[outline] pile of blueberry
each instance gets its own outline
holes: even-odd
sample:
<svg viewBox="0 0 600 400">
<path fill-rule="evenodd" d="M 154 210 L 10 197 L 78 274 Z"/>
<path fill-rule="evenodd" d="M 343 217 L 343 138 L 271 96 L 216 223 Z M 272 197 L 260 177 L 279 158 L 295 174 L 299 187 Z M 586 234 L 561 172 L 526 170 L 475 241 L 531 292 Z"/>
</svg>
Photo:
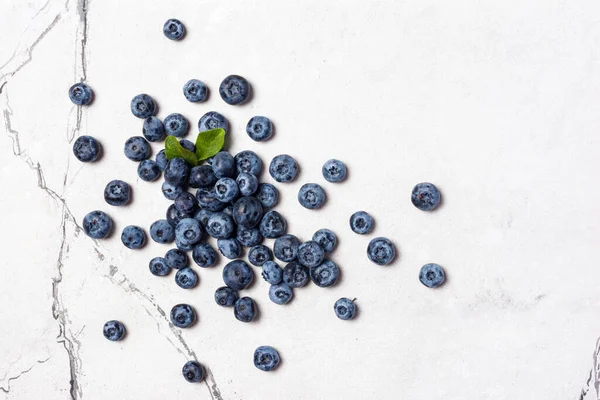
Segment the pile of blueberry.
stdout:
<svg viewBox="0 0 600 400">
<path fill-rule="evenodd" d="M 162 141 L 167 136 L 176 137 L 183 149 L 196 153 L 196 143 L 181 138 L 187 134 L 190 124 L 184 116 L 177 113 L 169 115 L 162 121 L 155 116 L 157 107 L 153 97 L 142 93 L 131 100 L 131 114 L 143 120 L 142 135 L 127 139 L 124 146 L 124 155 L 137 163 L 138 176 L 145 181 L 155 181 L 163 174 L 162 194 L 173 202 L 166 211 L 165 217 L 152 223 L 149 229 L 150 238 L 157 243 L 176 245 L 162 256 L 150 259 L 149 270 L 153 275 L 163 277 L 175 269 L 175 284 L 184 289 L 191 289 L 198 284 L 198 274 L 190 265 L 189 252 L 194 263 L 201 268 L 214 267 L 218 262 L 218 253 L 230 260 L 222 270 L 224 285 L 215 290 L 216 305 L 233 308 L 234 317 L 242 322 L 251 322 L 257 314 L 257 303 L 250 297 L 239 294 L 255 280 L 254 270 L 243 258 L 243 249 L 247 248 L 247 259 L 253 266 L 262 267 L 261 277 L 270 285 L 268 295 L 270 300 L 281 305 L 291 302 L 295 290 L 311 282 L 320 287 L 331 287 L 338 279 L 341 270 L 334 261 L 325 257 L 337 247 L 337 235 L 327 228 L 316 231 L 310 240 L 304 242 L 288 232 L 286 218 L 274 209 L 278 202 L 280 192 L 273 184 L 258 182 L 264 163 L 253 151 L 245 150 L 234 155 L 220 149 L 203 163 L 192 165 L 183 158 L 169 156 L 168 151 L 161 150 L 152 161 L 150 142 Z M 237 105 L 248 101 L 252 86 L 239 75 L 230 75 L 223 80 L 219 88 L 220 97 L 229 105 Z M 282 184 L 294 181 L 299 169 L 298 163 L 289 154 L 274 156 L 267 170 L 275 181 Z M 86 234 L 96 240 L 110 235 L 114 225 L 110 215 L 96 209 L 85 216 L 82 225 Z M 367 245 L 367 258 L 377 265 L 388 265 L 395 259 L 397 249 L 388 238 L 376 237 Z M 419 210 L 430 211 L 437 207 L 441 199 L 439 191 L 431 183 L 420 183 L 413 189 L 411 201 Z M 326 191 L 318 183 L 305 183 L 297 194 L 298 202 L 307 209 L 319 209 L 326 201 Z M 104 200 L 111 206 L 124 206 L 130 202 L 132 187 L 122 180 L 111 180 L 104 189 Z M 73 153 L 82 162 L 96 162 L 102 151 L 100 143 L 92 136 L 80 136 L 73 145 Z M 247 122 L 246 131 L 250 138 L 258 142 L 270 139 L 274 131 L 271 121 L 265 116 L 254 116 Z M 196 322 L 196 311 L 190 304 L 178 304 L 171 308 L 170 319 L 178 328 L 188 328 Z M 255 350 L 254 365 L 264 371 L 270 371 L 278 366 L 281 357 L 273 347 L 261 346 Z M 138 226 L 128 225 L 121 231 L 122 244 L 130 249 L 140 249 L 147 241 L 145 230 Z M 433 288 L 442 284 L 446 278 L 443 269 L 438 264 L 425 264 L 418 277 L 425 286 Z M 222 114 L 210 110 L 199 119 L 198 130 L 202 132 L 219 128 L 227 133 L 230 124 Z M 343 182 L 347 173 L 346 166 L 340 160 L 330 159 L 322 167 L 322 175 L 326 181 L 334 183 Z M 350 229 L 361 236 L 373 231 L 374 220 L 366 211 L 358 211 L 349 218 Z M 191 102 L 204 102 L 208 97 L 208 88 L 203 82 L 193 79 L 184 84 L 183 95 Z M 87 105 L 93 100 L 93 92 L 85 83 L 77 83 L 69 89 L 70 99 L 77 105 Z M 353 319 L 357 310 L 355 299 L 341 298 L 334 303 L 335 316 L 343 320 Z M 189 382 L 200 382 L 204 375 L 203 366 L 193 360 L 183 366 L 183 375 Z M 180 40 L 185 34 L 185 27 L 176 18 L 165 22 L 163 32 L 169 39 Z M 125 334 L 125 327 L 120 321 L 108 321 L 104 327 L 104 336 L 110 340 L 121 340 Z M 262 243 L 264 238 L 275 239 L 272 249 Z M 206 241 L 208 237 L 216 238 L 217 250 Z M 276 260 L 285 263 L 283 269 Z"/>
</svg>

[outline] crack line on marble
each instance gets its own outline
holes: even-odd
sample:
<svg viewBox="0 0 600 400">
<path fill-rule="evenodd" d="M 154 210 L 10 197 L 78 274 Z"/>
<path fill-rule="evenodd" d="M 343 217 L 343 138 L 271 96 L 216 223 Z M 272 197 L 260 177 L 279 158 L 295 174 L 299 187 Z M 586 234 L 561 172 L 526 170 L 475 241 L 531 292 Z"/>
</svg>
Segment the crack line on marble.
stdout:
<svg viewBox="0 0 600 400">
<path fill-rule="evenodd" d="M 593 355 L 593 363 L 594 361 L 593 367 L 594 375 L 593 373 L 594 386 L 596 393 L 596 398 L 600 400 L 600 338 L 598 338 L 596 342 L 596 346 Z"/>
<path fill-rule="evenodd" d="M 16 381 L 16 380 L 30 372 L 36 366 L 40 364 L 42 364 L 46 362 L 51 358 L 49 356 L 47 359 L 35 361 L 37 362 L 27 369 L 22 371 L 18 374 L 15 376 L 9 378 L 6 382 L 6 386 L 0 386 L 0 390 L 7 394 L 9 393 L 11 388 L 10 387 L 12 381 Z M 6 377 L 6 374 L 3 379 L 3 381 Z"/>
</svg>

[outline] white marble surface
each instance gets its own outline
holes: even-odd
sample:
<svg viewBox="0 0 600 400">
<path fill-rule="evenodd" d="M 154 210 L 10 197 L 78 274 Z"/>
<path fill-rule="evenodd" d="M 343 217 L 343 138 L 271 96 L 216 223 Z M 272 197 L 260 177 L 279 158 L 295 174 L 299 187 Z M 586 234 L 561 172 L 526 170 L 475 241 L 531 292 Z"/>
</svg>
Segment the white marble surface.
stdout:
<svg viewBox="0 0 600 400">
<path fill-rule="evenodd" d="M 0 399 L 466 399 L 598 399 L 599 283 L 600 189 L 596 183 L 600 164 L 600 4 L 596 1 L 315 1 L 233 1 L 1 0 L 0 5 L 0 127 L 2 258 L 0 282 Z M 149 274 L 146 262 L 170 248 L 153 242 L 141 251 L 128 251 L 116 236 L 96 242 L 83 235 L 79 225 L 86 212 L 99 208 L 113 215 L 118 231 L 128 224 L 147 226 L 169 206 L 156 183 L 138 181 L 134 164 L 121 154 L 124 139 L 141 133 L 141 123 L 129 113 L 129 100 L 140 91 L 152 94 L 160 105 L 159 117 L 180 111 L 194 123 L 211 108 L 223 112 L 232 122 L 232 151 L 250 148 L 267 160 L 286 151 L 302 164 L 301 177 L 291 185 L 280 185 L 282 200 L 278 209 L 289 219 L 290 231 L 306 240 L 317 228 L 328 227 L 340 234 L 340 246 L 334 257 L 344 272 L 340 284 L 326 291 L 312 286 L 296 291 L 294 302 L 282 308 L 267 300 L 267 285 L 260 278 L 248 292 L 260 304 L 260 321 L 243 325 L 212 301 L 214 289 L 221 285 L 221 267 L 199 271 L 201 284 L 191 292 L 177 288 L 172 277 L 160 279 Z M 367 238 L 354 235 L 346 225 L 350 213 L 365 208 L 377 218 L 376 234 L 390 237 L 400 249 L 400 258 L 389 268 L 376 267 L 365 258 Z M 305 211 L 294 199 L 302 182 L 321 182 L 320 164 L 332 156 L 348 162 L 350 177 L 343 185 L 324 184 L 330 198 L 320 212 Z M 225 105 L 216 94 L 219 81 L 232 72 L 250 79 L 256 93 L 250 104 L 239 108 Z M 413 184 L 431 180 L 443 191 L 444 205 L 434 213 L 420 213 L 408 201 Z M 73 159 L 72 140 L 85 133 L 101 139 L 106 153 L 100 162 L 86 166 Z M 119 210 L 103 203 L 102 188 L 113 177 L 133 184 L 134 203 Z M 244 133 L 245 122 L 255 114 L 269 115 L 277 126 L 276 138 L 266 144 L 253 143 Z M 178 302 L 190 302 L 199 312 L 199 323 L 185 332 L 170 326 L 164 313 Z M 427 290 L 416 280 L 420 265 L 433 260 L 445 266 L 450 280 L 441 290 Z M 252 366 L 253 349 L 265 343 L 277 347 L 284 359 L 279 370 L 268 375 Z M 188 104 L 180 92 L 184 82 L 192 77 L 208 82 L 213 94 L 207 104 Z M 207 384 L 188 385 L 179 374 L 184 361 L 195 357 L 211 369 Z M 95 89 L 96 101 L 81 110 L 68 102 L 67 87 L 82 79 Z M 349 323 L 335 319 L 331 305 L 340 296 L 357 297 L 360 317 Z M 186 39 L 178 44 L 164 39 L 161 26 L 168 17 L 180 17 L 189 29 Z M 124 320 L 130 334 L 120 343 L 107 342 L 100 332 L 107 319 Z"/>
</svg>

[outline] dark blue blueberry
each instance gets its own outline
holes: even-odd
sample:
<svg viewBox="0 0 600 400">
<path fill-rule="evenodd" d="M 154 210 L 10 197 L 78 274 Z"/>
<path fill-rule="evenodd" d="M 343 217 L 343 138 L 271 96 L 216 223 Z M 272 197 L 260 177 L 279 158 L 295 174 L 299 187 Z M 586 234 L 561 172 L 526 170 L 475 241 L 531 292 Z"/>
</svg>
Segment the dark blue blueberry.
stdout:
<svg viewBox="0 0 600 400">
<path fill-rule="evenodd" d="M 272 177 L 278 182 L 290 182 L 294 180 L 298 172 L 299 167 L 295 160 L 290 156 L 285 154 L 283 155 L 279 155 L 273 158 L 270 164 L 269 168 L 269 172 Z"/>
<path fill-rule="evenodd" d="M 265 281 L 273 285 L 277 285 L 282 281 L 283 277 L 283 271 L 279 265 L 273 261 L 266 261 L 262 266 L 262 271 L 261 275 Z"/>
<path fill-rule="evenodd" d="M 324 260 L 321 264 L 315 267 L 311 267 L 310 272 L 310 276 L 313 283 L 320 287 L 327 287 L 331 286 L 336 283 L 339 277 L 340 271 L 338 266 L 332 261 L 328 260 Z"/>
<path fill-rule="evenodd" d="M 325 252 L 332 252 L 336 248 L 337 244 L 337 237 L 334 232 L 328 229 L 320 229 L 313 235 L 312 240 L 318 243 L 322 247 Z"/>
<path fill-rule="evenodd" d="M 233 205 L 231 204 L 227 206 L 223 209 L 223 211 L 224 213 L 232 217 L 233 215 Z"/>
<path fill-rule="evenodd" d="M 164 244 L 173 242 L 175 238 L 175 232 L 173 228 L 166 220 L 163 219 L 155 221 L 151 226 L 150 229 L 150 235 L 153 240 L 158 243 Z"/>
<path fill-rule="evenodd" d="M 100 144 L 94 137 L 90 136 L 80 136 L 75 140 L 73 147 L 73 152 L 75 156 L 79 161 L 84 162 L 92 162 L 96 161 L 99 157 L 102 149 Z"/>
<path fill-rule="evenodd" d="M 257 191 L 258 187 L 258 179 L 254 175 L 247 173 L 242 172 L 237 176 L 236 181 L 238 188 L 239 186 L 239 191 L 242 196 L 248 196 L 252 195 Z"/>
<path fill-rule="evenodd" d="M 89 213 L 84 217 L 82 226 L 84 231 L 86 235 L 94 239 L 102 239 L 107 237 L 111 233 L 113 226 L 113 221 L 106 213 L 96 210 Z"/>
<path fill-rule="evenodd" d="M 157 154 L 155 158 L 157 164 L 160 170 L 164 172 L 167 166 L 168 162 L 164 148 L 157 153 Z"/>
<path fill-rule="evenodd" d="M 212 214 L 213 212 L 203 208 L 199 210 L 198 210 L 194 216 L 195 219 L 199 221 L 202 225 L 204 228 L 208 222 L 208 220 Z"/>
<path fill-rule="evenodd" d="M 219 93 L 221 97 L 227 104 L 234 105 L 240 104 L 246 101 L 250 94 L 250 86 L 246 79 L 240 76 L 236 75 L 228 75 L 222 82 L 219 88 Z"/>
<path fill-rule="evenodd" d="M 130 201 L 131 191 L 130 185 L 123 181 L 119 180 L 113 180 L 108 183 L 105 188 L 104 193 L 104 198 L 106 202 L 110 205 L 115 206 L 121 206 L 125 205 Z"/>
<path fill-rule="evenodd" d="M 235 203 L 233 209 L 233 219 L 237 224 L 246 228 L 253 228 L 260 222 L 263 214 L 262 206 L 256 198 L 251 196 L 239 198 Z"/>
<path fill-rule="evenodd" d="M 181 139 L 179 142 L 182 147 L 194 153 L 196 152 L 196 147 L 194 143 L 190 141 L 185 139 Z"/>
<path fill-rule="evenodd" d="M 153 99 L 149 95 L 145 94 L 139 94 L 134 97 L 131 102 L 130 107 L 132 113 L 135 116 L 142 119 L 145 119 L 155 114 L 156 109 L 156 105 Z"/>
<path fill-rule="evenodd" d="M 214 238 L 219 239 L 225 239 L 229 238 L 233 236 L 235 231 L 235 225 L 232 217 L 222 212 L 215 212 L 210 216 L 206 225 L 206 230 L 209 235 Z"/>
<path fill-rule="evenodd" d="M 313 183 L 307 183 L 302 186 L 299 191 L 298 196 L 298 200 L 300 204 L 304 207 L 308 209 L 317 209 L 322 207 L 326 200 L 326 194 L 324 190 L 320 185 Z"/>
<path fill-rule="evenodd" d="M 187 182 L 190 170 L 190 167 L 184 159 L 180 158 L 172 158 L 169 162 L 165 171 L 164 174 L 165 181 L 177 186 L 184 186 Z"/>
<path fill-rule="evenodd" d="M 185 26 L 177 19 L 172 18 L 166 21 L 163 27 L 163 32 L 166 37 L 171 40 L 180 40 L 185 34 Z"/>
<path fill-rule="evenodd" d="M 367 251 L 368 258 L 373 262 L 379 265 L 386 265 L 391 263 L 395 257 L 396 253 L 395 247 L 389 239 L 381 237 L 378 237 L 371 240 L 368 246 Z"/>
<path fill-rule="evenodd" d="M 122 242 L 127 248 L 132 249 L 138 249 L 145 245 L 146 237 L 145 233 L 141 227 L 131 225 L 125 227 L 122 232 L 121 237 Z"/>
<path fill-rule="evenodd" d="M 239 194 L 239 190 L 238 185 L 234 179 L 225 177 L 218 180 L 214 186 L 215 196 L 218 200 L 224 203 L 232 202 L 237 198 Z"/>
<path fill-rule="evenodd" d="M 162 185 L 161 189 L 164 196 L 169 200 L 175 200 L 180 194 L 184 192 L 184 191 L 183 187 L 169 183 L 169 182 L 165 181 Z"/>
<path fill-rule="evenodd" d="M 309 269 L 305 266 L 302 265 L 297 262 L 290 262 L 284 267 L 283 274 L 283 282 L 293 288 L 301 287 L 306 285 L 310 279 L 309 276 Z"/>
<path fill-rule="evenodd" d="M 170 249 L 165 255 L 164 259 L 165 259 L 166 264 L 169 268 L 176 269 L 181 269 L 187 267 L 189 264 L 189 260 L 188 256 L 186 252 L 178 249 Z"/>
<path fill-rule="evenodd" d="M 155 257 L 150 261 L 149 266 L 150 271 L 153 275 L 158 276 L 165 276 L 169 274 L 171 270 L 166 263 L 166 260 L 162 257 Z"/>
<path fill-rule="evenodd" d="M 298 261 L 303 265 L 310 268 L 319 265 L 323 261 L 324 255 L 324 251 L 318 243 L 314 241 L 307 241 L 299 246 L 298 251 Z"/>
<path fill-rule="evenodd" d="M 135 136 L 130 138 L 125 142 L 124 149 L 124 153 L 127 158 L 133 161 L 142 161 L 150 156 L 151 149 L 149 143 L 143 137 L 139 136 Z"/>
<path fill-rule="evenodd" d="M 229 239 L 217 239 L 217 247 L 220 253 L 225 257 L 232 260 L 241 257 L 242 248 L 239 242 L 234 237 Z"/>
<path fill-rule="evenodd" d="M 185 191 L 175 198 L 174 204 L 178 211 L 184 214 L 190 215 L 194 213 L 197 207 L 197 201 L 194 195 L 186 191 Z"/>
<path fill-rule="evenodd" d="M 277 304 L 281 305 L 286 304 L 292 299 L 293 295 L 293 289 L 289 285 L 285 283 L 275 284 L 269 287 L 269 296 L 270 300 Z"/>
<path fill-rule="evenodd" d="M 247 263 L 242 260 L 235 260 L 230 262 L 224 267 L 223 272 L 223 279 L 225 284 L 229 287 L 235 290 L 242 290 L 248 287 L 254 278 L 254 274 L 253 270 L 249 267 Z"/>
<path fill-rule="evenodd" d="M 263 208 L 269 208 L 273 207 L 277 204 L 279 197 L 279 193 L 277 189 L 272 184 L 266 183 L 261 183 L 258 188 L 257 192 L 255 196 L 260 202 Z"/>
<path fill-rule="evenodd" d="M 266 262 L 272 260 L 273 256 L 271 250 L 267 246 L 261 245 L 256 245 L 250 249 L 248 255 L 248 259 L 250 263 L 256 266 L 262 266 Z"/>
<path fill-rule="evenodd" d="M 274 370 L 279 365 L 280 361 L 280 357 L 278 352 L 273 347 L 269 346 L 260 346 L 255 350 L 254 357 L 254 365 L 260 370 L 268 372 Z"/>
<path fill-rule="evenodd" d="M 355 317 L 356 311 L 356 306 L 353 300 L 346 298 L 340 298 L 335 302 L 334 307 L 334 311 L 337 317 L 343 320 L 349 320 Z"/>
<path fill-rule="evenodd" d="M 264 214 L 259 227 L 262 235 L 266 238 L 276 238 L 280 237 L 286 233 L 287 229 L 287 223 L 284 217 L 276 211 L 272 210 Z"/>
<path fill-rule="evenodd" d="M 87 85 L 83 83 L 77 83 L 70 87 L 69 92 L 69 97 L 72 102 L 76 105 L 80 106 L 89 104 L 92 100 L 93 96 L 93 92 L 91 88 Z"/>
<path fill-rule="evenodd" d="M 177 327 L 182 328 L 186 328 L 192 325 L 196 320 L 196 313 L 194 309 L 190 305 L 186 304 L 176 304 L 172 309 L 170 313 L 170 318 L 172 323 Z"/>
<path fill-rule="evenodd" d="M 202 365 L 196 361 L 189 361 L 185 363 L 182 369 L 182 373 L 184 377 L 188 382 L 193 383 L 201 382 L 204 378 L 204 369 Z"/>
<path fill-rule="evenodd" d="M 156 180 L 159 176 L 161 171 L 156 162 L 152 160 L 146 159 L 139 163 L 137 171 L 139 177 L 143 180 L 148 182 Z"/>
<path fill-rule="evenodd" d="M 212 187 L 216 183 L 218 179 L 215 175 L 210 165 L 202 165 L 200 166 L 196 166 L 191 169 L 190 174 L 188 180 L 188 185 L 193 188 L 208 187 Z"/>
<path fill-rule="evenodd" d="M 252 298 L 248 297 L 242 297 L 235 302 L 234 307 L 234 314 L 235 318 L 242 322 L 251 322 L 256 316 L 257 312 L 257 308 L 255 303 Z"/>
<path fill-rule="evenodd" d="M 443 269 L 440 265 L 433 263 L 429 263 L 422 266 L 419 275 L 419 279 L 422 284 L 429 288 L 435 288 L 443 284 L 445 280 L 445 273 Z"/>
<path fill-rule="evenodd" d="M 217 252 L 207 243 L 199 243 L 193 248 L 192 257 L 196 264 L 201 267 L 206 268 L 215 265 L 217 258 Z"/>
<path fill-rule="evenodd" d="M 198 123 L 198 128 L 200 132 L 218 128 L 222 128 L 226 133 L 229 128 L 229 124 L 227 120 L 224 116 L 219 113 L 214 111 L 210 111 L 203 115 L 200 119 Z"/>
<path fill-rule="evenodd" d="M 105 338 L 111 341 L 117 341 L 121 340 L 124 336 L 126 331 L 125 327 L 120 321 L 112 320 L 105 323 L 103 329 L 103 334 Z"/>
<path fill-rule="evenodd" d="M 175 281 L 178 286 L 184 289 L 188 289 L 192 288 L 196 286 L 198 282 L 198 276 L 192 268 L 188 267 L 184 267 L 178 271 L 175 276 Z"/>
<path fill-rule="evenodd" d="M 200 222 L 194 218 L 183 218 L 176 226 L 175 231 L 175 235 L 178 242 L 188 249 L 201 241 L 203 233 L 203 229 Z"/>
<path fill-rule="evenodd" d="M 258 228 L 253 228 L 249 229 L 238 225 L 237 229 L 236 238 L 240 244 L 246 247 L 251 247 L 259 244 L 263 242 L 263 237 Z"/>
<path fill-rule="evenodd" d="M 273 135 L 273 127 L 271 122 L 268 117 L 260 116 L 255 116 L 249 120 L 246 127 L 246 131 L 248 135 L 251 139 L 255 141 L 260 142 L 267 140 Z"/>
<path fill-rule="evenodd" d="M 175 244 L 178 249 L 186 252 L 194 250 L 193 249 L 194 245 L 184 241 L 182 241 L 178 238 L 176 236 L 175 243 Z"/>
<path fill-rule="evenodd" d="M 217 178 L 230 177 L 230 178 L 235 176 L 236 170 L 235 162 L 233 156 L 229 153 L 225 151 L 221 151 L 213 157 L 212 168 Z"/>
<path fill-rule="evenodd" d="M 239 298 L 237 292 L 229 287 L 225 286 L 218 288 L 215 292 L 215 302 L 219 305 L 225 307 L 232 307 Z"/>
<path fill-rule="evenodd" d="M 275 240 L 273 248 L 275 257 L 282 261 L 287 262 L 294 261 L 297 257 L 298 251 L 300 244 L 299 239 L 293 235 L 289 234 L 280 237 Z"/>
<path fill-rule="evenodd" d="M 208 96 L 208 87 L 201 81 L 197 79 L 191 79 L 184 84 L 183 91 L 184 95 L 187 100 L 191 102 L 202 102 L 206 100 Z"/>
<path fill-rule="evenodd" d="M 253 152 L 249 150 L 238 152 L 234 158 L 238 174 L 243 173 L 247 173 L 259 176 L 262 170 L 262 162 L 260 158 Z"/>
<path fill-rule="evenodd" d="M 322 171 L 323 176 L 328 182 L 337 183 L 342 181 L 345 179 L 347 172 L 346 166 L 341 161 L 334 159 L 330 159 L 323 164 Z"/>
<path fill-rule="evenodd" d="M 199 188 L 196 193 L 196 198 L 201 208 L 211 211 L 221 211 L 228 205 L 220 201 L 216 198 L 215 192 L 213 188 Z"/>
<path fill-rule="evenodd" d="M 174 113 L 167 116 L 164 120 L 164 125 L 167 135 L 178 137 L 184 136 L 187 134 L 189 127 L 189 123 L 183 115 L 179 113 Z"/>
<path fill-rule="evenodd" d="M 359 211 L 355 213 L 350 217 L 350 226 L 352 231 L 358 234 L 367 234 L 371 232 L 374 225 L 374 221 L 372 217 L 367 213 L 363 211 Z"/>
<path fill-rule="evenodd" d="M 150 116 L 144 120 L 142 132 L 144 136 L 148 141 L 152 142 L 156 142 L 162 140 L 165 136 L 165 131 L 163 123 L 160 119 L 154 116 Z"/>
<path fill-rule="evenodd" d="M 441 195 L 439 191 L 436 186 L 430 183 L 418 183 L 413 189 L 411 196 L 411 200 L 414 206 L 423 211 L 430 211 L 436 208 L 439 204 L 441 200 Z"/>
<path fill-rule="evenodd" d="M 166 219 L 169 223 L 171 226 L 176 227 L 179 222 L 183 219 L 187 218 L 191 218 L 191 216 L 187 214 L 183 213 L 182 213 L 178 210 L 177 209 L 174 204 L 171 204 L 167 210 L 166 215 Z"/>
</svg>

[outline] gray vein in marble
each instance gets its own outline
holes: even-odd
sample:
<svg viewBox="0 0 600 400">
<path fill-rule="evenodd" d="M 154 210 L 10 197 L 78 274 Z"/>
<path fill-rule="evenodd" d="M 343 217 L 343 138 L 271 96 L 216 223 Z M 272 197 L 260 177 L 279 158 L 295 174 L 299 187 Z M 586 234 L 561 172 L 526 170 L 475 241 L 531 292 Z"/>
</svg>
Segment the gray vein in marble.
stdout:
<svg viewBox="0 0 600 400">
<path fill-rule="evenodd" d="M 0 390 L 8 394 L 10 391 L 10 385 L 12 381 L 16 381 L 16 380 L 30 372 L 36 366 L 40 364 L 42 364 L 46 362 L 51 358 L 49 356 L 47 359 L 35 361 L 37 362 L 27 369 L 22 371 L 15 376 L 11 377 L 6 380 L 6 385 L 4 386 L 0 386 Z M 3 382 L 6 378 L 8 372 L 7 373 L 2 379 Z"/>
<path fill-rule="evenodd" d="M 597 399 L 600 399 L 600 338 L 598 338 L 593 356 L 593 376 L 594 386 L 596 393 Z"/>
</svg>

